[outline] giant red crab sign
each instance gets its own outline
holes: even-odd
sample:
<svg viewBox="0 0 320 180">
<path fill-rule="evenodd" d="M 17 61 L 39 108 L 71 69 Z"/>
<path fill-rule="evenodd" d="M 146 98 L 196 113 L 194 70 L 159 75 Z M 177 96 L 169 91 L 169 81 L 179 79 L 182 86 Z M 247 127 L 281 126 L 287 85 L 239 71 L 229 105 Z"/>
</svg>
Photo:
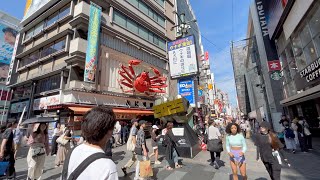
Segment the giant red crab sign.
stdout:
<svg viewBox="0 0 320 180">
<path fill-rule="evenodd" d="M 158 93 L 165 93 L 165 92 L 164 88 L 167 87 L 166 82 L 167 78 L 161 75 L 158 69 L 157 69 L 153 67 L 150 68 L 156 76 L 150 77 L 148 72 L 145 71 L 137 75 L 136 74 L 133 67 L 141 64 L 141 60 L 129 60 L 129 64 L 128 67 L 127 67 L 122 64 L 120 64 L 120 70 L 118 71 L 119 75 L 120 73 L 121 79 L 117 81 L 119 82 L 121 89 L 126 93 L 130 92 L 135 93 L 143 93 L 147 95 L 154 95 Z M 123 86 L 130 88 L 130 90 L 124 90 Z"/>
</svg>

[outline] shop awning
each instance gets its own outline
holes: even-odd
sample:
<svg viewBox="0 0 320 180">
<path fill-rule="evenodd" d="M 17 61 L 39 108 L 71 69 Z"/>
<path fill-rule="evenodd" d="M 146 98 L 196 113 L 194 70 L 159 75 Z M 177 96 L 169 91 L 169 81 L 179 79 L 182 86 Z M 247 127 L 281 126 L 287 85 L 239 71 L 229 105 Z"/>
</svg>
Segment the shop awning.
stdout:
<svg viewBox="0 0 320 180">
<path fill-rule="evenodd" d="M 155 113 L 151 110 L 146 110 L 132 109 L 128 109 L 114 108 L 113 110 L 115 114 L 127 114 L 144 115 L 152 115 Z M 83 115 L 84 114 L 92 108 L 90 107 L 69 107 L 70 110 L 74 111 L 74 114 L 79 114 Z"/>
<path fill-rule="evenodd" d="M 288 106 L 296 104 L 310 100 L 315 99 L 320 97 L 320 85 L 316 86 L 300 93 L 292 96 L 288 98 L 281 101 L 280 100 L 280 104 L 285 105 L 283 106 Z"/>
</svg>

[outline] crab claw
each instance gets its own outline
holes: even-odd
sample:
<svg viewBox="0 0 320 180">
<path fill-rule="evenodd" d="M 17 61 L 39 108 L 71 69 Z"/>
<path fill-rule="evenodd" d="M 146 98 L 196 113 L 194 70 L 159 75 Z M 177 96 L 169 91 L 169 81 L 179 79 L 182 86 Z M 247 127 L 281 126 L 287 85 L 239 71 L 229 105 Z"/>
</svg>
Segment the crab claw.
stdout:
<svg viewBox="0 0 320 180">
<path fill-rule="evenodd" d="M 151 68 L 156 75 L 159 76 L 161 75 L 159 70 L 153 67 L 151 67 Z"/>
<path fill-rule="evenodd" d="M 132 65 L 138 65 L 142 62 L 139 60 L 129 60 L 129 64 Z"/>
</svg>

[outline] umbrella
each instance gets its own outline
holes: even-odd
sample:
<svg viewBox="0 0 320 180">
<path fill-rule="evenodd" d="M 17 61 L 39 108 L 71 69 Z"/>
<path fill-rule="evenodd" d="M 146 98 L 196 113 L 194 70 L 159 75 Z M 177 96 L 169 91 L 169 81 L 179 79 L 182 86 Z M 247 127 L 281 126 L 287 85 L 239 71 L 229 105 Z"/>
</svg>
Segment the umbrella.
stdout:
<svg viewBox="0 0 320 180">
<path fill-rule="evenodd" d="M 55 122 L 56 120 L 55 121 L 53 117 L 34 117 L 36 118 L 32 118 L 28 119 L 21 123 L 21 125 L 31 124 L 40 123 L 44 123 Z"/>
</svg>

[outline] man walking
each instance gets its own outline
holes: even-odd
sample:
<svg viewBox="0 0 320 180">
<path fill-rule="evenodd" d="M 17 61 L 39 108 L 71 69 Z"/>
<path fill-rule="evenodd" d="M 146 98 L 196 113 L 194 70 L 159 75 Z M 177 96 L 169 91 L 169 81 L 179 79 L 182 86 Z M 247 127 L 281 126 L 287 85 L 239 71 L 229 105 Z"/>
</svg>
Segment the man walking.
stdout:
<svg viewBox="0 0 320 180">
<path fill-rule="evenodd" d="M 136 161 L 136 156 L 134 150 L 135 149 L 130 149 L 130 147 L 135 147 L 136 143 L 136 138 L 138 130 L 137 128 L 138 124 L 138 119 L 133 119 L 131 120 L 132 126 L 130 131 L 129 138 L 127 144 L 127 149 L 131 151 L 132 153 L 132 157 L 127 163 L 124 167 L 121 168 L 125 176 L 126 174 L 127 176 L 127 168 L 131 168 L 132 166 Z"/>
<path fill-rule="evenodd" d="M 143 180 L 143 178 L 141 178 L 139 174 L 140 174 L 140 162 L 143 161 L 148 160 L 148 153 L 149 151 L 146 145 L 146 140 L 144 129 L 146 127 L 146 123 L 148 123 L 144 120 L 140 120 L 139 123 L 139 130 L 137 134 L 137 140 L 135 148 L 138 150 L 136 150 L 137 156 L 137 160 L 135 176 L 134 180 Z"/>
</svg>

